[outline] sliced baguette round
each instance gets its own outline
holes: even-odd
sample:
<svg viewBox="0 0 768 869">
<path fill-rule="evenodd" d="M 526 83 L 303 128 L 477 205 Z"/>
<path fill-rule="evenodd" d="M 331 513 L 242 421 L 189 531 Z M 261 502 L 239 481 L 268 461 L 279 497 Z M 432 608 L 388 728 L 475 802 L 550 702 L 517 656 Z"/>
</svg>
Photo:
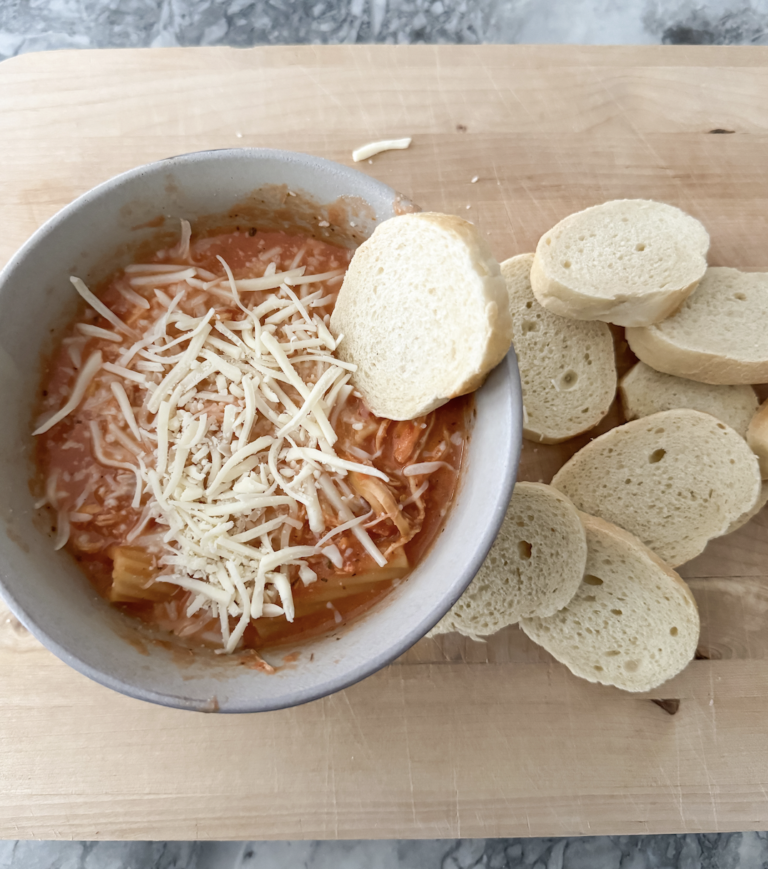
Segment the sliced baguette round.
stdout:
<svg viewBox="0 0 768 869">
<path fill-rule="evenodd" d="M 671 314 L 693 290 L 704 274 L 709 243 L 708 233 L 699 221 L 674 206 L 648 200 L 632 199 L 610 201 L 571 215 L 544 234 L 538 243 L 531 275 L 533 291 L 542 305 L 562 316 L 585 320 L 597 319 L 624 326 L 641 326 L 658 322 Z"/>
<path fill-rule="evenodd" d="M 334 336 L 345 335 L 337 351 L 342 360 L 358 366 L 351 379 L 374 415 L 395 420 L 413 419 L 437 408 L 454 397 L 474 391 L 507 353 L 511 344 L 511 326 L 505 285 L 498 264 L 474 225 L 456 216 L 432 213 L 402 215 L 383 222 L 353 256 L 330 320 Z"/>
<path fill-rule="evenodd" d="M 689 588 L 678 575 L 633 535 L 612 524 L 584 514 L 582 520 L 586 529 L 588 552 L 584 578 L 570 603 L 552 616 L 523 619 L 520 626 L 525 633 L 578 676 L 588 680 L 634 692 L 647 691 L 657 687 L 679 673 L 694 657 L 699 638 L 700 624 L 696 602 Z"/>
<path fill-rule="evenodd" d="M 768 273 L 745 273 L 733 268 L 713 267 L 708 270 L 697 288 L 674 314 L 662 322 L 643 328 L 626 329 L 627 342 L 638 357 L 656 370 L 709 384 L 741 384 L 768 382 Z"/>
<path fill-rule="evenodd" d="M 585 533 L 576 509 L 567 498 L 550 486 L 536 483 L 519 482 L 515 487 L 501 530 L 488 556 L 470 585 L 461 598 L 431 632 L 429 636 L 454 631 L 476 638 L 491 634 L 525 616 L 548 615 L 563 607 L 571 598 L 581 582 L 587 553 Z"/>
<path fill-rule="evenodd" d="M 612 334 L 608 326 L 600 322 L 575 321 L 561 317 L 543 308 L 536 299 L 531 288 L 530 275 L 534 254 L 524 254 L 508 259 L 500 265 L 507 287 L 513 335 L 512 339 L 519 366 L 525 410 L 524 435 L 527 439 L 545 443 L 559 443 L 591 429 L 606 415 L 615 395 L 617 381 Z"/>
<path fill-rule="evenodd" d="M 598 437 L 573 456 L 554 477 L 552 485 L 567 495 L 580 510 L 610 521 L 631 532 L 674 568 L 703 552 L 708 539 L 723 535 L 732 523 L 755 505 L 760 490 L 760 474 L 757 460 L 744 439 L 728 426 L 711 415 L 688 409 L 666 411 L 624 424 Z"/>
<path fill-rule="evenodd" d="M 758 458 L 762 479 L 768 479 L 768 399 L 758 409 L 750 421 L 747 429 L 746 438 L 748 444 Z"/>
<path fill-rule="evenodd" d="M 708 413 L 724 422 L 744 437 L 750 422 L 756 411 L 759 403 L 754 389 L 749 385 L 733 386 L 724 386 L 705 384 L 659 372 L 640 361 L 622 379 L 619 389 L 626 420 L 638 419 L 662 411 L 679 408 L 688 408 Z"/>
</svg>

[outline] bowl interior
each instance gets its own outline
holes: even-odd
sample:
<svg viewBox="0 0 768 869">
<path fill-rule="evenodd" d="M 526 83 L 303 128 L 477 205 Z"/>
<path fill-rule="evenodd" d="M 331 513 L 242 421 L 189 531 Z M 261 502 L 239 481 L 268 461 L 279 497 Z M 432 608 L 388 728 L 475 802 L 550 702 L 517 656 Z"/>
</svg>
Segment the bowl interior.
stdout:
<svg viewBox="0 0 768 869">
<path fill-rule="evenodd" d="M 476 415 L 461 487 L 444 529 L 426 558 L 383 604 L 335 634 L 264 655 L 278 670 L 269 676 L 224 656 L 185 652 L 170 644 L 153 642 L 131 620 L 100 599 L 69 554 L 53 551 L 49 517 L 34 509 L 31 424 L 39 392 L 41 363 L 77 310 L 78 299 L 67 278 L 74 273 L 92 285 L 126 263 L 145 246 L 178 237 L 178 218 L 190 219 L 196 231 L 242 222 L 297 228 L 350 247 L 360 241 L 381 221 L 410 206 L 390 188 L 353 170 L 318 158 L 287 152 L 245 149 L 185 155 L 133 170 L 89 192 L 46 223 L 13 258 L 0 277 L 0 387 L 4 399 L 5 423 L 0 429 L 0 514 L 7 532 L 0 536 L 0 590 L 16 616 L 53 652 L 86 675 L 131 696 L 181 708 L 207 711 L 250 712 L 284 707 L 320 697 L 363 678 L 403 652 L 436 623 L 461 594 L 483 560 L 503 518 L 514 481 L 521 443 L 522 403 L 513 351 L 476 394 Z M 331 225 L 325 233 L 317 224 L 328 217 Z"/>
</svg>

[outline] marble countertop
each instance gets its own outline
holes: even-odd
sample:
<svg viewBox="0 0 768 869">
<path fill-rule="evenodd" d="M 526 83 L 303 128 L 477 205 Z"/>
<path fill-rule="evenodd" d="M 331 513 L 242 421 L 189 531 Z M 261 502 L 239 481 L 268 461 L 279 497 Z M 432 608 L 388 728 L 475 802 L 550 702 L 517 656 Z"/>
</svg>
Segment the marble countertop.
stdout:
<svg viewBox="0 0 768 869">
<path fill-rule="evenodd" d="M 736 833 L 677 836 L 623 837 L 600 837 L 577 839 L 524 839 L 396 841 L 201 843 L 99 842 L 0 842 L 0 869 L 162 869 L 348 869 L 609 869 L 753 869 L 765 866 L 768 859 L 768 833 Z"/>
<path fill-rule="evenodd" d="M 80 48 L 221 45 L 244 47 L 263 44 L 376 42 L 401 44 L 422 43 L 749 44 L 768 45 L 768 0 L 460 0 L 221 0 L 0 0 L 0 59 L 31 51 Z M 754 869 L 768 864 L 768 833 L 747 833 L 671 836 L 601 837 L 577 839 L 443 840 L 428 841 L 195 843 L 191 842 L 0 842 L 0 869 L 308 869 L 472 869 L 700 869 Z"/>
<path fill-rule="evenodd" d="M 0 59 L 23 52 L 67 48 L 220 45 L 243 47 L 264 44 L 309 43 L 331 44 L 365 42 L 398 43 L 523 43 L 652 44 L 768 44 L 768 0 L 509 0 L 220 0 L 1 0 L 0 5 Z"/>
<path fill-rule="evenodd" d="M 768 833 L 735 833 L 674 836 L 506 839 L 391 841 L 199 843 L 185 842 L 154 843 L 148 842 L 0 842 L 0 869 L 188 869 L 758 869 L 768 864 Z"/>
</svg>

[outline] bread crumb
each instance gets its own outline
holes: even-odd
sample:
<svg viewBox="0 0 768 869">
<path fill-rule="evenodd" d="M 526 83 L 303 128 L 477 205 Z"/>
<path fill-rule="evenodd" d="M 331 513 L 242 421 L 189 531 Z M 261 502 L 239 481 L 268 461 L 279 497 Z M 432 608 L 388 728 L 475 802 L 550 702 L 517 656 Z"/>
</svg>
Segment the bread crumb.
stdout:
<svg viewBox="0 0 768 869">
<path fill-rule="evenodd" d="M 237 138 L 242 138 L 243 134 L 240 132 L 236 132 L 236 134 L 235 134 Z"/>
<path fill-rule="evenodd" d="M 475 183 L 479 180 L 479 176 L 476 175 L 472 177 L 470 183 Z"/>
</svg>

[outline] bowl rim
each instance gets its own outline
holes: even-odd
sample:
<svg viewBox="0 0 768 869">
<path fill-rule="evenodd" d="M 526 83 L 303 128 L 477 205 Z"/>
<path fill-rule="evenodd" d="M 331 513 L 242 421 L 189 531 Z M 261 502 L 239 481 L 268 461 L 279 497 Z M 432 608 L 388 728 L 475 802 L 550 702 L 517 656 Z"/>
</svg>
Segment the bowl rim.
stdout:
<svg viewBox="0 0 768 869">
<path fill-rule="evenodd" d="M 44 221 L 22 244 L 11 256 L 0 271 L 0 288 L 10 274 L 26 256 L 29 250 L 36 245 L 81 208 L 91 201 L 107 195 L 113 190 L 145 174 L 165 167 L 168 163 L 181 165 L 198 162 L 204 159 L 233 159 L 274 158 L 286 163 L 294 162 L 332 171 L 351 180 L 361 181 L 384 197 L 394 200 L 400 197 L 404 203 L 411 202 L 387 184 L 358 170 L 325 158 L 303 152 L 280 149 L 243 147 L 233 148 L 206 149 L 163 158 L 126 170 L 105 180 L 83 192 Z"/>
<path fill-rule="evenodd" d="M 227 702 L 226 708 L 210 709 L 198 700 L 143 687 L 99 669 L 54 639 L 19 602 L 0 575 L 0 596 L 17 619 L 43 646 L 72 668 L 97 683 L 132 698 L 186 711 L 214 711 L 230 714 L 272 711 L 302 705 L 345 689 L 382 669 L 409 649 L 439 621 L 465 591 L 484 561 L 501 527 L 516 480 L 522 443 L 522 394 L 518 366 L 513 347 L 497 367 L 512 397 L 513 443 L 499 480 L 499 497 L 489 514 L 483 533 L 475 540 L 474 553 L 467 567 L 452 583 L 454 593 L 440 598 L 439 604 L 413 627 L 373 658 L 367 658 L 337 676 L 329 675 L 308 686 L 291 688 L 284 696 L 262 700 L 255 698 L 242 702 Z M 369 189 L 394 202 L 399 194 L 390 186 L 355 169 L 324 158 L 295 151 L 267 148 L 224 148 L 202 150 L 165 158 L 133 168 L 110 178 L 81 194 L 45 221 L 12 256 L 0 272 L 0 291 L 17 266 L 60 225 L 92 201 L 108 195 L 117 188 L 147 173 L 172 165 L 200 162 L 210 159 L 244 160 L 270 158 L 333 172 L 359 184 L 362 180 Z"/>
</svg>

